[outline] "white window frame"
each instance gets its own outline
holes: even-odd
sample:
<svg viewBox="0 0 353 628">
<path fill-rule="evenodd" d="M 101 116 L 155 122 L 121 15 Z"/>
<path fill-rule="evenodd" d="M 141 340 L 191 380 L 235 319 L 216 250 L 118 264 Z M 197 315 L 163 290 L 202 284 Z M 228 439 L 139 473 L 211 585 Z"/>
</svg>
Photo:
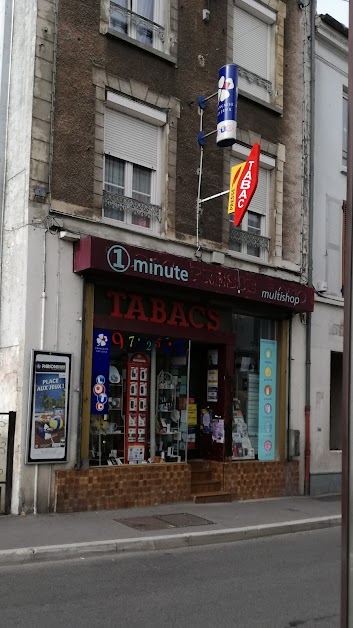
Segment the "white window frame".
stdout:
<svg viewBox="0 0 353 628">
<path fill-rule="evenodd" d="M 139 41 L 136 36 L 136 26 L 133 21 L 128 20 L 128 27 L 127 34 L 117 31 L 117 35 L 122 35 L 148 48 L 168 53 L 166 49 L 167 43 L 167 5 L 170 5 L 164 1 L 166 0 L 154 0 L 153 22 L 164 28 L 164 41 L 159 37 L 157 32 L 153 31 L 153 42 L 151 46 L 148 44 Z M 137 0 L 128 0 L 128 9 L 139 16 L 137 9 Z M 120 4 L 119 0 L 113 0 L 115 4 L 119 5 Z M 109 1 L 110 6 L 110 0 Z"/>
<path fill-rule="evenodd" d="M 154 109 L 144 104 L 122 96 L 113 92 L 107 91 L 105 107 L 107 108 L 119 111 L 133 118 L 138 118 L 156 126 L 158 131 L 157 136 L 157 165 L 156 170 L 151 168 L 151 195 L 150 204 L 160 206 L 162 198 L 161 189 L 162 179 L 162 166 L 163 132 L 166 126 L 167 120 L 167 116 L 165 112 L 160 110 Z M 116 226 L 120 228 L 127 228 L 150 234 L 155 233 L 159 231 L 160 222 L 154 217 L 150 217 L 150 227 L 145 227 L 132 223 L 132 213 L 125 211 L 125 220 L 123 221 L 104 216 L 104 205 L 102 211 L 102 219 L 104 223 Z M 131 198 L 132 189 L 133 163 L 122 159 L 125 163 L 124 182 L 124 196 Z M 107 152 L 104 145 L 103 174 L 103 190 L 105 185 L 105 156 L 112 156 Z"/>
<path fill-rule="evenodd" d="M 245 215 L 241 224 L 242 231 L 248 231 L 248 212 L 255 213 L 261 215 L 261 231 L 260 235 L 269 238 L 269 221 L 270 205 L 271 183 L 271 173 L 275 171 L 276 163 L 275 159 L 260 152 L 260 168 L 268 173 L 266 201 L 266 212 L 258 212 L 250 205 Z M 248 259 L 253 261 L 260 260 L 266 262 L 268 258 L 268 252 L 264 248 L 260 248 L 260 256 L 255 256 L 247 253 L 247 243 L 243 242 L 241 245 L 240 251 L 236 251 L 229 249 L 230 254 L 245 256 Z M 237 143 L 232 146 L 231 157 L 231 163 L 233 159 L 239 159 L 242 161 L 246 161 L 250 153 L 251 148 Z M 232 213 L 229 218 L 229 222 L 233 224 L 234 216 Z"/>
<path fill-rule="evenodd" d="M 268 58 L 269 62 L 267 70 L 267 76 L 263 78 L 270 82 L 272 86 L 271 95 L 264 86 L 263 89 L 263 95 L 254 95 L 249 87 L 252 84 L 245 78 L 239 77 L 238 81 L 240 93 L 251 97 L 268 105 L 274 99 L 275 93 L 275 77 L 276 57 L 275 40 L 277 21 L 277 15 L 275 11 L 255 0 L 234 0 L 234 11 L 236 7 L 252 15 L 256 18 L 262 21 L 271 27 L 268 30 Z M 237 59 L 235 59 L 233 54 L 233 62 L 237 65 Z M 243 69 L 251 74 L 252 72 L 245 67 Z"/>
</svg>

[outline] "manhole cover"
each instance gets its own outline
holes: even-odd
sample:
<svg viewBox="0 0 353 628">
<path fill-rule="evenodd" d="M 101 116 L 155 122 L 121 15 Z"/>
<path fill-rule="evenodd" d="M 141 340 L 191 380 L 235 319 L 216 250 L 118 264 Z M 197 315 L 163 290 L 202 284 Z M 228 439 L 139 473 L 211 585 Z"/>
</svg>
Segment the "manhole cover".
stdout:
<svg viewBox="0 0 353 628">
<path fill-rule="evenodd" d="M 117 522 L 134 529 L 144 531 L 162 530 L 164 529 L 173 528 L 174 526 L 155 517 L 151 516 L 147 517 L 139 517 L 128 519 L 120 519 L 122 520 L 115 519 Z"/>
<path fill-rule="evenodd" d="M 162 515 L 158 516 L 158 518 L 178 528 L 185 527 L 199 526 L 204 525 L 208 525 L 213 524 L 213 522 L 203 518 L 191 514 L 185 513 L 177 513 L 179 514 Z"/>
<path fill-rule="evenodd" d="M 121 519 L 115 519 L 115 521 L 133 529 L 144 531 L 150 531 L 168 529 L 189 527 L 207 525 L 213 524 L 213 522 L 195 515 L 184 513 L 177 513 L 175 514 L 171 514 L 155 516 L 140 517 Z"/>
</svg>

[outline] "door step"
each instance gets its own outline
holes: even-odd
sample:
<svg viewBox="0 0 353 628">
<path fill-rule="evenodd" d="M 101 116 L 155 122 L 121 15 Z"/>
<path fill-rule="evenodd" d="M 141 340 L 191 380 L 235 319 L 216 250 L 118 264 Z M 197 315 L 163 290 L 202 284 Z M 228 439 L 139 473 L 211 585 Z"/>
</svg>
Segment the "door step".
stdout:
<svg viewBox="0 0 353 628">
<path fill-rule="evenodd" d="M 230 492 L 222 491 L 214 491 L 216 492 L 200 493 L 192 495 L 194 503 L 210 503 L 231 502 L 232 500 L 232 495 Z"/>
<path fill-rule="evenodd" d="M 222 482 L 217 480 L 207 479 L 201 480 L 197 480 L 192 477 L 191 484 L 191 494 L 215 493 L 221 491 L 222 486 Z"/>
</svg>

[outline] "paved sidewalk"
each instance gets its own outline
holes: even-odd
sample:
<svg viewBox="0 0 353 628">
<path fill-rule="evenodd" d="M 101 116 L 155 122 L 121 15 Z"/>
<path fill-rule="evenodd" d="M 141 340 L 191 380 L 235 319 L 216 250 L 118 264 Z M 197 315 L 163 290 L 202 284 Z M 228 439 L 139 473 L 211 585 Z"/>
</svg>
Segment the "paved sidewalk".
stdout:
<svg viewBox="0 0 353 628">
<path fill-rule="evenodd" d="M 90 553 L 151 550 L 232 541 L 284 533 L 322 528 L 340 524 L 341 505 L 339 495 L 318 498 L 298 497 L 211 504 L 182 503 L 150 507 L 81 513 L 19 516 L 0 516 L 0 565 L 31 560 L 47 560 L 72 557 Z M 157 517 L 186 513 L 207 520 L 201 524 L 187 527 L 165 527 L 165 522 Z M 136 529 L 123 523 L 142 516 L 142 529 Z"/>
</svg>

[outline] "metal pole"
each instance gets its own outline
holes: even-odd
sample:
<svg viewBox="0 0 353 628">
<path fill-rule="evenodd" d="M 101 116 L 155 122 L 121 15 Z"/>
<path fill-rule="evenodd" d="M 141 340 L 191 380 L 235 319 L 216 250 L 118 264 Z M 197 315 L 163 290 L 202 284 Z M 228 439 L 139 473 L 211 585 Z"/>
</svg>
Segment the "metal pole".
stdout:
<svg viewBox="0 0 353 628">
<path fill-rule="evenodd" d="M 199 241 L 199 221 L 201 209 L 201 202 L 200 204 L 201 197 L 202 172 L 203 166 L 203 155 L 204 149 L 202 145 L 200 148 L 200 157 L 199 172 L 198 181 L 197 204 L 196 227 L 196 240 L 197 252 L 200 248 Z M 200 133 L 203 129 L 203 109 L 200 109 Z"/>
<path fill-rule="evenodd" d="M 353 603 L 352 580 L 349 575 L 353 564 L 350 555 L 351 540 L 353 531 L 350 516 L 350 510 L 353 504 L 352 495 L 353 479 L 351 475 L 353 467 L 351 463 L 353 450 L 351 439 L 353 431 L 349 428 L 353 413 L 353 384 L 351 380 L 353 371 L 352 366 L 353 350 L 352 343 L 353 339 L 352 334 L 353 292 L 352 279 L 352 246 L 353 242 L 352 231 L 353 183 L 353 135 L 352 131 L 353 125 L 353 2 L 349 6 L 349 39 L 348 82 L 349 87 L 348 102 L 348 146 L 347 189 L 346 230 L 345 263 L 344 270 L 345 283 L 344 292 L 344 339 L 343 362 L 343 404 L 342 449 L 342 535 L 341 554 L 342 560 L 341 583 L 341 624 L 342 628 L 353 626 Z"/>
</svg>

